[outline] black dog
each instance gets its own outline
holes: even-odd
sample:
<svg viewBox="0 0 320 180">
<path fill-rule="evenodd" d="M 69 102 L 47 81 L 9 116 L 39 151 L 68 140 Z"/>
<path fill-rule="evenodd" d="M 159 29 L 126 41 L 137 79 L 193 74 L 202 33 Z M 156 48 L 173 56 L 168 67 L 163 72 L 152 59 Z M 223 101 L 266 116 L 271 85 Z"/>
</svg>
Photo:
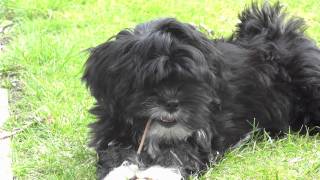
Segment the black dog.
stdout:
<svg viewBox="0 0 320 180">
<path fill-rule="evenodd" d="M 91 111 L 99 120 L 91 125 L 93 136 L 91 145 L 96 148 L 99 158 L 97 174 L 99 179 L 123 179 L 128 178 L 177 179 L 205 169 L 215 159 L 250 133 L 255 126 L 268 132 L 272 135 L 286 134 L 289 130 L 305 132 L 308 127 L 315 134 L 320 123 L 320 50 L 312 41 L 303 34 L 305 28 L 302 20 L 297 18 L 285 20 L 285 15 L 278 3 L 272 6 L 266 3 L 261 7 L 255 4 L 240 15 L 240 22 L 235 33 L 228 39 L 211 40 L 191 25 L 172 19 L 161 19 L 137 25 L 133 30 L 123 30 L 112 39 L 92 49 L 83 77 L 97 103 Z M 148 120 L 151 122 L 141 154 L 137 156 L 137 150 Z"/>
</svg>

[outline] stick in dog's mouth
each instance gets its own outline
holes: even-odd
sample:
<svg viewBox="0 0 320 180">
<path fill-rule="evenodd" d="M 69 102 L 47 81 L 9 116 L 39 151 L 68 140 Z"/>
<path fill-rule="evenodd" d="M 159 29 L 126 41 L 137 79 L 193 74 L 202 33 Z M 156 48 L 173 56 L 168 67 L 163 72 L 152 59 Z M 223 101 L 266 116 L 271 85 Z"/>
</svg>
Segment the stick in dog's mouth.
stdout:
<svg viewBox="0 0 320 180">
<path fill-rule="evenodd" d="M 149 119 L 146 124 L 142 137 L 137 151 L 137 154 L 140 155 L 144 144 L 147 133 L 150 127 L 151 121 L 151 119 Z"/>
</svg>

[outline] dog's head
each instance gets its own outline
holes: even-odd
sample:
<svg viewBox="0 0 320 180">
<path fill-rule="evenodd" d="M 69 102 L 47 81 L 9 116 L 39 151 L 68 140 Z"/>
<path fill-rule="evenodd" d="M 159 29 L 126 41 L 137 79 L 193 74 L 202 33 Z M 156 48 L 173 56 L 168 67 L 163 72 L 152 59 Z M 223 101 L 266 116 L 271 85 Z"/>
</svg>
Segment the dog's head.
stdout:
<svg viewBox="0 0 320 180">
<path fill-rule="evenodd" d="M 142 132 L 148 119 L 152 120 L 148 138 L 150 149 L 155 150 L 161 142 L 169 143 L 186 140 L 196 134 L 205 142 L 210 144 L 210 117 L 213 110 L 219 106 L 220 100 L 217 95 L 216 89 L 218 88 L 217 78 L 219 74 L 215 58 L 217 55 L 211 42 L 191 25 L 179 22 L 174 19 L 162 19 L 138 25 L 132 30 L 124 30 L 120 32 L 112 39 L 93 49 L 87 63 L 83 79 L 88 85 L 100 108 L 107 117 L 110 125 L 116 128 L 114 123 L 126 130 L 130 129 L 132 137 Z M 101 117 L 101 112 L 96 114 Z"/>
</svg>

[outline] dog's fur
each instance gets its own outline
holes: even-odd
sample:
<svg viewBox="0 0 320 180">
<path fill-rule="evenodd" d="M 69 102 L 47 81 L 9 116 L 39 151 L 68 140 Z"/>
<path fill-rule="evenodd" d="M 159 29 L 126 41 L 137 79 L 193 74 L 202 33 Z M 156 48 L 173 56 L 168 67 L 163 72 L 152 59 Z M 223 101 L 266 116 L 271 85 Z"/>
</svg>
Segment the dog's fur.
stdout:
<svg viewBox="0 0 320 180">
<path fill-rule="evenodd" d="M 245 137 L 255 126 L 268 132 L 272 135 L 284 134 L 291 130 L 303 132 L 308 128 L 313 128 L 315 133 L 320 123 L 320 51 L 314 42 L 304 35 L 304 21 L 298 18 L 286 19 L 278 3 L 272 6 L 266 3 L 260 7 L 256 4 L 244 11 L 240 16 L 240 22 L 235 33 L 228 39 L 211 40 L 191 25 L 170 18 L 156 20 L 137 25 L 133 30 L 126 29 L 120 32 L 112 39 L 92 49 L 83 77 L 96 101 L 96 105 L 90 110 L 99 120 L 91 125 L 93 136 L 91 144 L 97 151 L 99 157 L 97 174 L 100 180 L 126 160 L 143 168 L 154 166 L 171 167 L 179 169 L 183 176 L 205 169 L 209 163 Z M 152 122 L 141 156 L 137 156 L 137 151 L 144 128 L 149 118 Z"/>
</svg>

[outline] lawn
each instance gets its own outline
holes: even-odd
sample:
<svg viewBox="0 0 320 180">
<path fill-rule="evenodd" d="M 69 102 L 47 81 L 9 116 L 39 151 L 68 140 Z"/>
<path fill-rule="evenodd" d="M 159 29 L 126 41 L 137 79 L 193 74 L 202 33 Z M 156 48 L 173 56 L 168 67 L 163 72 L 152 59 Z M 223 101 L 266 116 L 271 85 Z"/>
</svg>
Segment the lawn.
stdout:
<svg viewBox="0 0 320 180">
<path fill-rule="evenodd" d="M 80 80 L 87 56 L 86 49 L 103 42 L 123 28 L 133 27 L 137 24 L 154 18 L 165 17 L 175 17 L 180 20 L 198 25 L 204 25 L 213 30 L 215 37 L 227 36 L 231 34 L 237 21 L 237 14 L 252 0 L 227 0 L 221 1 L 151 0 L 147 1 L 137 0 L 107 1 L 98 0 L 0 0 L 0 22 L 9 21 L 15 23 L 9 34 L 11 41 L 0 54 L 0 86 L 10 89 L 10 99 L 11 117 L 5 128 L 9 131 L 30 124 L 24 131 L 12 137 L 14 175 L 19 179 L 94 179 L 96 157 L 93 150 L 87 147 L 89 138 L 87 125 L 95 119 L 87 111 L 94 102 Z M 227 154 L 225 158 L 200 179 L 208 177 L 215 179 L 320 179 L 320 138 L 290 135 L 278 141 L 271 140 L 266 136 L 263 141 L 252 140 L 246 145 Z M 289 14 L 305 18 L 308 27 L 307 34 L 320 43 L 320 0 L 284 0 L 280 2 L 287 9 Z"/>
</svg>

